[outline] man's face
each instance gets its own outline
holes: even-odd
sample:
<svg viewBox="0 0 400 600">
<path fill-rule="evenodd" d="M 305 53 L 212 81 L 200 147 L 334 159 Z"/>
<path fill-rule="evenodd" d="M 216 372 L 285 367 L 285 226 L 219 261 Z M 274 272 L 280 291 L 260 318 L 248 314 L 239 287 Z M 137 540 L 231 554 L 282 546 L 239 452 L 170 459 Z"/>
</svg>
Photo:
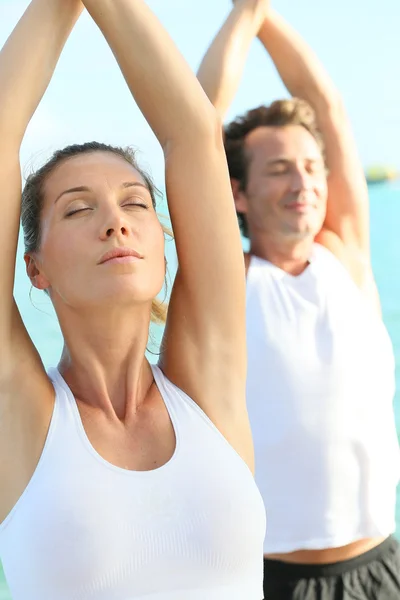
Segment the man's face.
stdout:
<svg viewBox="0 0 400 600">
<path fill-rule="evenodd" d="M 320 149 L 314 137 L 302 126 L 293 125 L 284 127 L 260 127 L 249 133 L 244 144 L 248 160 L 248 173 L 246 189 L 235 194 L 237 211 L 246 214 L 250 238 L 257 233 L 266 233 L 275 238 L 299 240 L 315 236 L 321 229 L 326 215 L 327 181 L 324 160 Z"/>
</svg>

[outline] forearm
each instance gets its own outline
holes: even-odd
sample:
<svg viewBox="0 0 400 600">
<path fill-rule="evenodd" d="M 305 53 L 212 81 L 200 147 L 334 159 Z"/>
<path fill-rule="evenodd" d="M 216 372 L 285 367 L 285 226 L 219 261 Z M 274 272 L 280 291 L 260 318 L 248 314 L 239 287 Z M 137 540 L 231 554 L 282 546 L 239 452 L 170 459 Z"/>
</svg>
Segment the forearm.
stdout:
<svg viewBox="0 0 400 600">
<path fill-rule="evenodd" d="M 205 129 L 210 130 L 216 115 L 213 109 L 196 78 L 165 30 L 143 0 L 84 0 L 85 5 L 106 38 L 118 62 L 129 87 L 139 107 L 165 151 L 171 142 L 193 139 L 200 135 Z"/>
<path fill-rule="evenodd" d="M 228 18 L 213 41 L 200 66 L 198 73 L 198 78 L 208 97 L 216 109 L 222 120 L 231 103 L 238 88 L 243 72 L 251 43 L 257 35 L 265 16 L 265 0 L 261 4 L 260 0 L 239 0 L 235 4 Z"/>
<path fill-rule="evenodd" d="M 339 94 L 333 82 L 315 54 L 297 32 L 276 13 L 270 10 L 260 29 L 258 37 L 271 57 L 283 82 L 292 96 L 304 99 L 315 109 L 318 114 L 338 104 L 340 100 Z"/>
<path fill-rule="evenodd" d="M 26 129 L 49 83 L 66 40 L 83 7 L 80 0 L 33 0 L 1 51 L 0 56 L 0 138 L 2 145 L 19 147 Z"/>
</svg>

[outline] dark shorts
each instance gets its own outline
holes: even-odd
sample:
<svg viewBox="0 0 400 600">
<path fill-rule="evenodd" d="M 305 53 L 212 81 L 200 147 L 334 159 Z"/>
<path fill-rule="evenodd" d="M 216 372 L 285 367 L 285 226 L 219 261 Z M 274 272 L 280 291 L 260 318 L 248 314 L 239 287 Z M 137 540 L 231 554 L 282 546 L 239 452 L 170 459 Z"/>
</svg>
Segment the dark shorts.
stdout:
<svg viewBox="0 0 400 600">
<path fill-rule="evenodd" d="M 264 559 L 264 594 L 265 600 L 400 600 L 400 544 L 391 536 L 377 547 L 355 558 L 337 563 L 321 565 L 290 564 L 279 561 Z"/>
</svg>

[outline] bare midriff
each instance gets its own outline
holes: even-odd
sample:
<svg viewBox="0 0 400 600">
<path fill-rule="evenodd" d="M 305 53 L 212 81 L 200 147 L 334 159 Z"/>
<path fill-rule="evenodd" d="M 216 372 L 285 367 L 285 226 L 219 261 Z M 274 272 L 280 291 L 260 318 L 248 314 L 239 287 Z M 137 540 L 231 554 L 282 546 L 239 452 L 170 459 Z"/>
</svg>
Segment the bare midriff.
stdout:
<svg viewBox="0 0 400 600">
<path fill-rule="evenodd" d="M 315 550 L 299 550 L 291 553 L 273 554 L 264 555 L 266 559 L 276 560 L 294 564 L 327 564 L 334 563 L 351 559 L 361 555 L 381 544 L 387 538 L 381 537 L 376 538 L 370 538 L 362 539 L 345 546 L 334 548 Z"/>
</svg>

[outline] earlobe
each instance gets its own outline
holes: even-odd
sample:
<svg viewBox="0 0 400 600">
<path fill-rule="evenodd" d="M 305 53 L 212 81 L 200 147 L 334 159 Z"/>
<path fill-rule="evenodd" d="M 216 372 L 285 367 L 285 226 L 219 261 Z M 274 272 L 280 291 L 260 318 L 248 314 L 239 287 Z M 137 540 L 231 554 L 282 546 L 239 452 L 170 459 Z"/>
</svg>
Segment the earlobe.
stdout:
<svg viewBox="0 0 400 600">
<path fill-rule="evenodd" d="M 42 274 L 39 274 L 36 276 L 31 280 L 33 285 L 38 289 L 43 291 L 49 288 L 49 284 L 47 280 Z"/>
<path fill-rule="evenodd" d="M 241 188 L 241 184 L 239 180 L 235 179 L 231 179 L 231 183 L 233 195 L 234 198 L 236 211 L 239 213 L 246 214 L 247 212 L 247 199 L 245 194 Z"/>
</svg>

